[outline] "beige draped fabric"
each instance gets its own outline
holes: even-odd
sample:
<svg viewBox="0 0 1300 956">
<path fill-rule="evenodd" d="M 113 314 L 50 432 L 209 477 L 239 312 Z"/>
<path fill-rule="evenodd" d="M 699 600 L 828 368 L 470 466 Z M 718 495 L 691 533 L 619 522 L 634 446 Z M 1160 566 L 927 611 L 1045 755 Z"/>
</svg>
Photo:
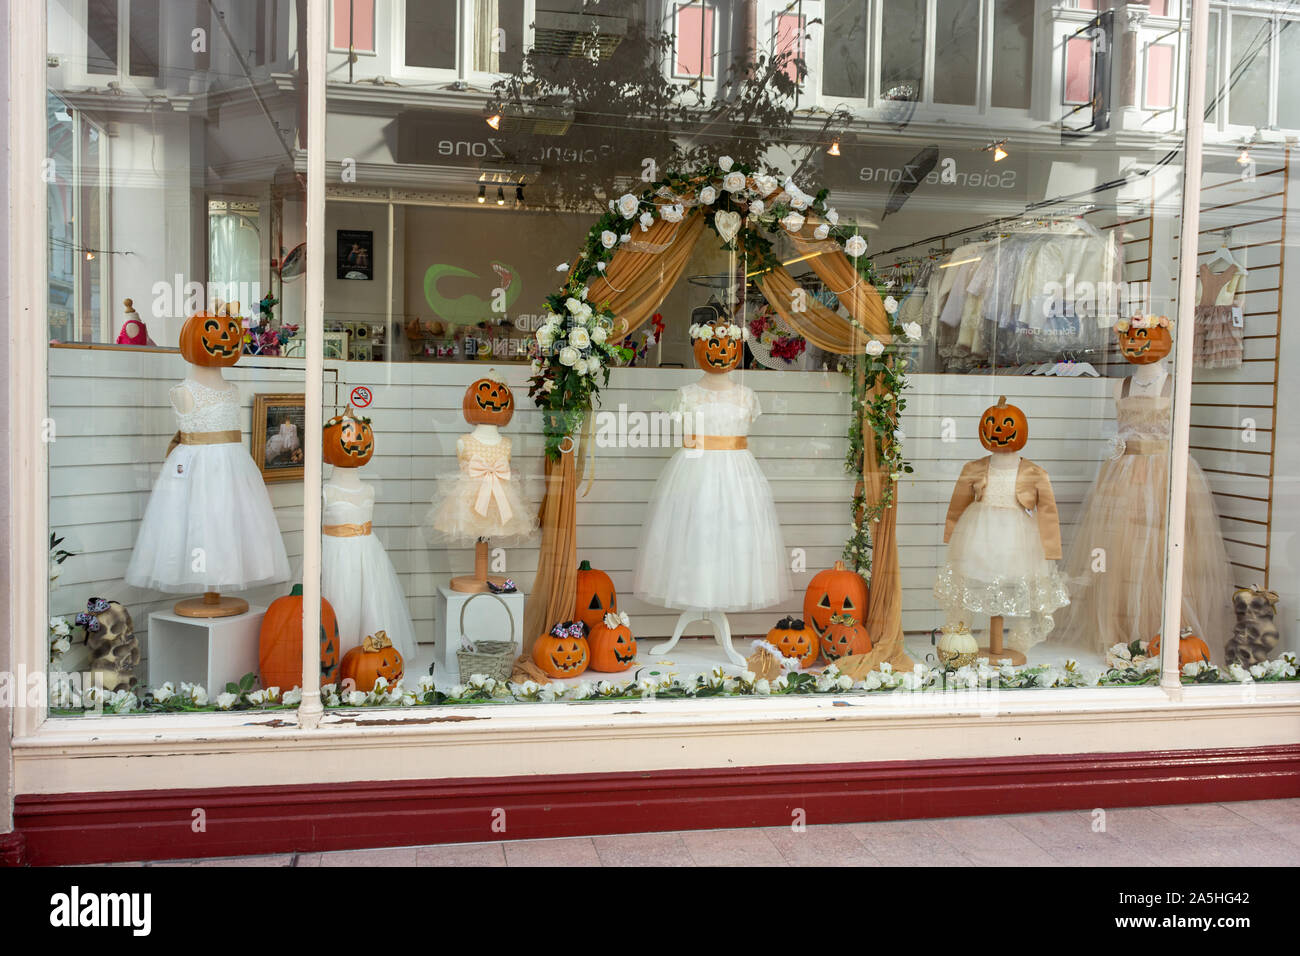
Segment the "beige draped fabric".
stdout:
<svg viewBox="0 0 1300 956">
<path fill-rule="evenodd" d="M 534 587 L 526 599 L 523 639 L 523 656 L 527 658 L 536 639 L 556 624 L 571 619 L 574 611 L 577 577 L 576 540 L 576 493 L 578 482 L 575 463 L 576 437 L 567 451 L 562 452 L 558 461 L 545 460 L 545 494 L 541 510 L 542 538 Z"/>
</svg>

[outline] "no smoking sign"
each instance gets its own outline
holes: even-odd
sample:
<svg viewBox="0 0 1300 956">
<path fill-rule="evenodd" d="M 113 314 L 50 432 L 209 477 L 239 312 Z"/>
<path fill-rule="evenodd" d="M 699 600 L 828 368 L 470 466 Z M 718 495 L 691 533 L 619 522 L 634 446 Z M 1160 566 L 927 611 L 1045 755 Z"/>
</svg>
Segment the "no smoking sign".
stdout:
<svg viewBox="0 0 1300 956">
<path fill-rule="evenodd" d="M 373 393 L 368 387 L 362 386 L 357 386 L 351 392 L 350 397 L 351 403 L 354 407 L 361 408 L 366 408 L 373 402 Z"/>
</svg>

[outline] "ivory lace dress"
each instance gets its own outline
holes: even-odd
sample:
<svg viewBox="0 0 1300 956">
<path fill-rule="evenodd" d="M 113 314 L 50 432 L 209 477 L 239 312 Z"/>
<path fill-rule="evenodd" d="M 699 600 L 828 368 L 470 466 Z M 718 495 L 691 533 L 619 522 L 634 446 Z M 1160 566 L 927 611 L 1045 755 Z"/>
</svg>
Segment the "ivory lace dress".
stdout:
<svg viewBox="0 0 1300 956">
<path fill-rule="evenodd" d="M 1130 395 L 1131 378 L 1125 380 L 1117 406 L 1118 430 L 1114 456 L 1103 462 L 1095 483 L 1085 501 L 1064 565 L 1071 587 L 1071 606 L 1060 613 L 1052 642 L 1104 652 L 1116 643 L 1149 640 L 1159 632 L 1163 591 L 1165 515 L 1168 490 L 1172 376 L 1167 376 L 1160 395 Z M 1198 463 L 1189 455 L 1182 611 L 1182 626 L 1191 626 L 1210 648 L 1213 660 L 1220 661 L 1233 624 L 1231 609 L 1232 578 L 1210 488 Z"/>
<path fill-rule="evenodd" d="M 124 580 L 134 586 L 178 594 L 204 590 L 243 590 L 288 579 L 290 566 L 264 480 L 240 438 L 240 410 L 236 385 L 215 389 L 188 379 L 183 385 L 193 399 L 192 411 L 176 414 L 182 435 L 229 433 L 231 440 L 212 443 L 179 443 L 169 453 L 156 480 L 141 524 Z"/>
<path fill-rule="evenodd" d="M 428 519 L 436 536 L 456 544 L 471 544 L 482 538 L 489 538 L 498 543 L 521 543 L 533 534 L 537 526 L 535 511 L 526 501 L 519 473 L 511 469 L 511 440 L 503 435 L 497 443 L 484 443 L 469 433 L 458 439 L 458 473 L 440 478 Z"/>
</svg>

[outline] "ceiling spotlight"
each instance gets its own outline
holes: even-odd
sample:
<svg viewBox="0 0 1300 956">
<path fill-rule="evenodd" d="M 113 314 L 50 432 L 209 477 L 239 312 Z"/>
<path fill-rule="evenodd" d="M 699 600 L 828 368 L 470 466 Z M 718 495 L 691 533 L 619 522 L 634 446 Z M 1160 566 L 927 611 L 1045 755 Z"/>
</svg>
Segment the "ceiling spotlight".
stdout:
<svg viewBox="0 0 1300 956">
<path fill-rule="evenodd" d="M 478 186 L 477 201 L 480 204 L 485 203 L 485 184 L 480 182 Z"/>
<path fill-rule="evenodd" d="M 499 206 L 503 206 L 505 202 L 503 187 L 499 185 L 497 194 L 496 203 Z"/>
<path fill-rule="evenodd" d="M 493 130 L 498 130 L 502 121 L 502 117 L 500 113 L 493 113 L 484 120 Z"/>
<path fill-rule="evenodd" d="M 517 184 L 515 198 L 517 207 L 522 207 L 524 204 L 524 197 L 523 186 L 522 183 L 518 185 Z"/>
<path fill-rule="evenodd" d="M 999 162 L 1005 159 L 1009 154 L 1005 148 L 1006 139 L 992 144 L 988 148 L 992 149 L 994 162 Z"/>
<path fill-rule="evenodd" d="M 840 142 L 838 138 L 835 138 L 832 142 L 827 150 L 828 155 L 835 156 L 841 156 L 840 147 Z"/>
<path fill-rule="evenodd" d="M 88 261 L 92 261 L 95 259 L 95 255 L 93 251 L 87 250 L 85 254 L 85 259 Z"/>
<path fill-rule="evenodd" d="M 1236 161 L 1240 165 L 1245 166 L 1250 164 L 1251 160 L 1250 150 L 1248 146 L 1243 146 L 1240 151 Z"/>
</svg>

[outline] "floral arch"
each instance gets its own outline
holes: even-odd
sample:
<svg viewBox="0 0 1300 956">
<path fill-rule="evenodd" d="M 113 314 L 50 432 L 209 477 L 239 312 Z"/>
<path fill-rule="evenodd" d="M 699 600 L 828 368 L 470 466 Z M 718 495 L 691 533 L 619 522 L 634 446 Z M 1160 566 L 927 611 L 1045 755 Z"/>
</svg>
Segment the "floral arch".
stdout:
<svg viewBox="0 0 1300 956">
<path fill-rule="evenodd" d="M 776 312 L 809 341 L 827 351 L 855 357 L 854 412 L 862 417 L 862 434 L 873 438 L 850 447 L 850 467 L 862 476 L 854 498 L 854 530 L 870 528 L 872 547 L 870 598 L 865 622 L 875 643 L 867 669 L 882 661 L 910 670 L 913 664 L 903 651 L 894 486 L 902 466 L 896 425 L 904 361 L 887 350 L 900 333 L 873 283 L 866 242 L 854 224 L 842 223 L 823 189 L 811 196 L 791 180 L 723 158 L 690 172 L 669 172 L 637 194 L 623 194 L 594 223 L 575 259 L 556 268 L 568 274 L 561 288 L 547 299 L 548 319 L 540 330 L 529 394 L 543 414 L 546 437 L 546 491 L 541 514 L 543 535 L 537 577 L 525 610 L 525 653 L 533 638 L 572 616 L 577 571 L 576 494 L 581 475 L 583 435 L 588 433 L 601 384 L 607 384 L 615 342 L 647 322 L 681 277 L 701 236 L 709 229 L 724 247 L 745 255 L 747 272 Z M 834 311 L 800 288 L 776 254 L 774 239 L 784 235 L 843 307 Z"/>
</svg>

